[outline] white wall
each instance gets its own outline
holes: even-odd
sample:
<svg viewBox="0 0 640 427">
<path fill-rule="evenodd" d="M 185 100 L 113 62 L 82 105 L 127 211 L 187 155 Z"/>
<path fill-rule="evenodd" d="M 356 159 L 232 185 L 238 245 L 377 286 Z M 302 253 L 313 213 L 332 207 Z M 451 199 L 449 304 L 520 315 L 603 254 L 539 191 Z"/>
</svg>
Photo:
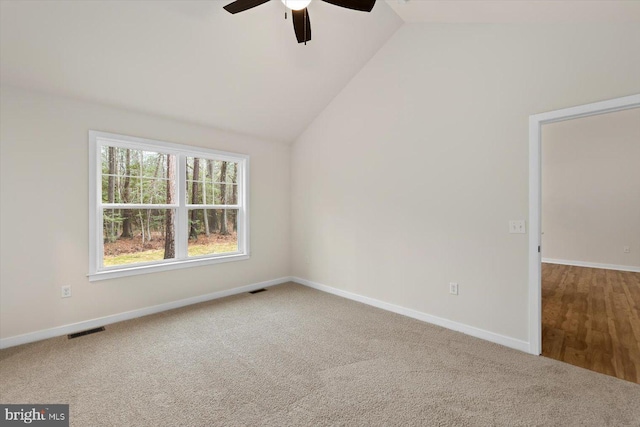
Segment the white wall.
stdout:
<svg viewBox="0 0 640 427">
<path fill-rule="evenodd" d="M 508 220 L 528 218 L 528 116 L 533 114 L 640 92 L 640 27 L 633 25 L 518 25 L 416 24 L 403 26 L 297 140 L 292 152 L 292 268 L 295 276 L 478 328 L 521 341 L 528 341 L 528 235 L 508 233 Z M 456 297 L 447 293 L 449 281 L 458 281 L 461 293 Z"/>
<path fill-rule="evenodd" d="M 1 248 L 0 257 L 0 337 L 5 338 L 200 295 L 282 277 L 289 275 L 290 217 L 290 147 L 213 129 L 103 106 L 3 87 L 1 92 L 0 141 L 1 154 L 0 219 Z M 251 155 L 251 260 L 241 261 L 89 283 L 86 275 L 88 271 L 88 133 L 92 129 L 247 154 Z M 60 285 L 71 284 L 73 297 L 60 299 Z"/>
<path fill-rule="evenodd" d="M 542 258 L 631 267 L 640 267 L 640 109 L 624 111 L 543 125 L 542 143 Z M 630 253 L 624 253 L 624 246 L 630 247 Z"/>
</svg>

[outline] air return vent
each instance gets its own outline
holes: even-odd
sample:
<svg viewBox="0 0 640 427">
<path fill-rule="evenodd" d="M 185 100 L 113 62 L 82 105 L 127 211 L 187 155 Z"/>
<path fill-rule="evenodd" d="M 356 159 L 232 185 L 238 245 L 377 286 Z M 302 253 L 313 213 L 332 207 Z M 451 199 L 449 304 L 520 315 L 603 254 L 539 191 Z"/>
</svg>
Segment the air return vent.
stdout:
<svg viewBox="0 0 640 427">
<path fill-rule="evenodd" d="M 71 339 L 79 337 L 86 335 L 92 334 L 104 331 L 106 329 L 103 327 L 98 327 L 100 328 L 96 328 L 79 332 L 77 333 L 69 334 L 67 339 Z"/>
<path fill-rule="evenodd" d="M 256 290 L 248 292 L 251 294 L 256 294 L 261 292 L 265 292 L 267 290 L 264 288 L 263 288 Z"/>
</svg>

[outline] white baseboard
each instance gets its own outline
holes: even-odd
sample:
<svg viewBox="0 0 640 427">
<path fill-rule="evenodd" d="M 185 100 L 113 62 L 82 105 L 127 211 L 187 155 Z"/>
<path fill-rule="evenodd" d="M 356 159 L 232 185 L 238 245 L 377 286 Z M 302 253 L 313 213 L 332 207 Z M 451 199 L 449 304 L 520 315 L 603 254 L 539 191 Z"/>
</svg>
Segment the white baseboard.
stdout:
<svg viewBox="0 0 640 427">
<path fill-rule="evenodd" d="M 94 319 L 52 328 L 16 336 L 0 339 L 0 349 L 6 348 L 55 337 L 74 333 L 144 316 L 182 307 L 251 291 L 291 281 L 291 277 L 280 278 L 207 294 L 130 311 Z"/>
<path fill-rule="evenodd" d="M 389 311 L 459 332 L 478 338 L 528 353 L 531 353 L 529 342 L 524 341 L 502 335 L 446 319 L 378 300 L 338 289 L 325 285 L 297 277 L 292 277 L 291 280 L 297 283 L 319 290 Z"/>
<path fill-rule="evenodd" d="M 280 278 L 235 288 L 148 307 L 90 320 L 11 337 L 0 339 L 0 349 L 65 335 L 165 311 L 207 301 L 247 292 L 292 281 L 319 290 L 409 317 L 456 331 L 525 352 L 530 352 L 529 343 L 524 341 L 505 336 L 481 329 L 389 303 L 370 298 L 297 277 L 284 277 Z"/>
<path fill-rule="evenodd" d="M 541 258 L 543 263 L 566 265 L 573 266 L 593 268 L 615 270 L 619 271 L 636 272 L 640 272 L 640 267 L 636 266 L 629 266 L 609 264 L 580 261 L 566 260 L 559 259 Z"/>
</svg>

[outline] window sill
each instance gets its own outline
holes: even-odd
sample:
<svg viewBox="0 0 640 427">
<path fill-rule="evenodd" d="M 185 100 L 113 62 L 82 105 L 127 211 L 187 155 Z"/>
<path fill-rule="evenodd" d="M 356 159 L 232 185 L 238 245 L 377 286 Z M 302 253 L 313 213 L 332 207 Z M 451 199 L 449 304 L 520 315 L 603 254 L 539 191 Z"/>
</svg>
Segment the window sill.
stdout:
<svg viewBox="0 0 640 427">
<path fill-rule="evenodd" d="M 127 267 L 105 270 L 93 273 L 87 275 L 90 282 L 131 276 L 173 270 L 229 262 L 246 260 L 251 257 L 247 254 L 240 253 L 212 258 L 200 258 L 181 260 L 159 264 Z"/>
</svg>

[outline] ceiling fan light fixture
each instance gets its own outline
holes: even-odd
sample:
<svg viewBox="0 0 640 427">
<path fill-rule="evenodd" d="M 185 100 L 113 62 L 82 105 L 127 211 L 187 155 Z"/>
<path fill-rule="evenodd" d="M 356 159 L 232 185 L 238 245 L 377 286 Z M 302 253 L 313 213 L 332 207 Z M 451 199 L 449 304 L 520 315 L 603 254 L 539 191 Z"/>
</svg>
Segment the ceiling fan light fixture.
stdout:
<svg viewBox="0 0 640 427">
<path fill-rule="evenodd" d="M 309 14 L 307 7 L 311 2 L 311 0 L 281 0 L 287 9 L 291 10 L 292 21 L 297 41 L 306 45 L 307 41 L 311 41 L 311 30 Z M 370 12 L 376 3 L 376 0 L 321 0 L 327 3 L 344 8 L 366 12 Z M 271 0 L 236 0 L 231 3 L 224 6 L 224 9 L 229 13 L 234 14 L 248 10 L 261 5 Z M 288 13 L 285 10 L 285 19 Z"/>
<path fill-rule="evenodd" d="M 304 9 L 310 4 L 311 0 L 281 0 L 284 5 L 288 8 L 292 10 L 300 10 Z"/>
</svg>

